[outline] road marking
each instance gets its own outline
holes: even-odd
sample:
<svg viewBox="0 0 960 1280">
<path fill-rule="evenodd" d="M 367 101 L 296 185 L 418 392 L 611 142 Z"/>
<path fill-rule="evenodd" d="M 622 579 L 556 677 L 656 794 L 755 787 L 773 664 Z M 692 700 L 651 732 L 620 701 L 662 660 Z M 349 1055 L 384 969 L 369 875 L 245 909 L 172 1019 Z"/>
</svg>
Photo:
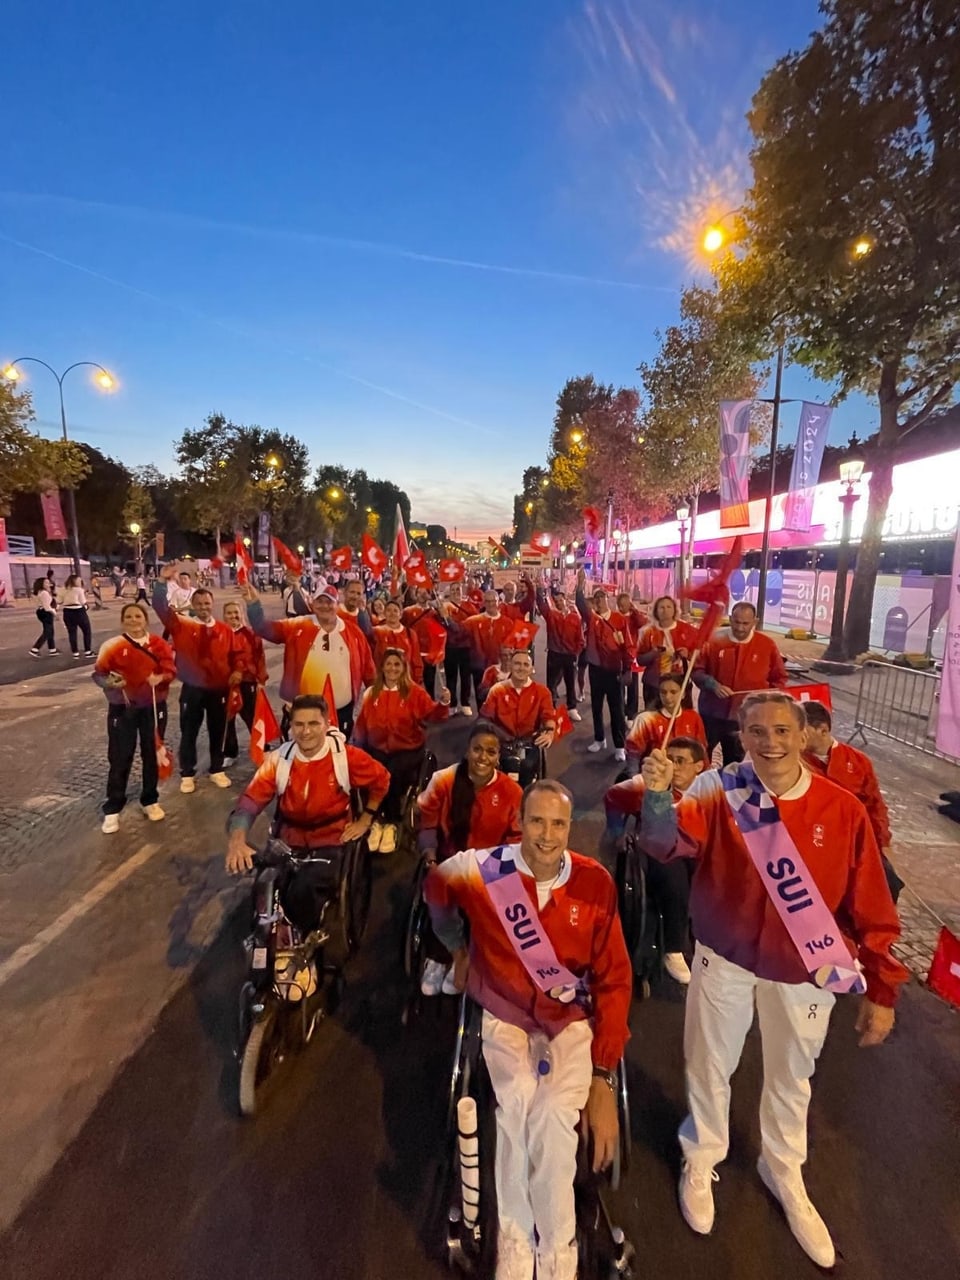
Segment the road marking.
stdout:
<svg viewBox="0 0 960 1280">
<path fill-rule="evenodd" d="M 88 913 L 125 880 L 148 861 L 160 848 L 160 844 L 145 844 L 125 862 L 120 865 L 85 893 L 81 898 L 41 931 L 29 942 L 21 946 L 0 964 L 0 987 L 56 940 L 74 923 Z"/>
</svg>

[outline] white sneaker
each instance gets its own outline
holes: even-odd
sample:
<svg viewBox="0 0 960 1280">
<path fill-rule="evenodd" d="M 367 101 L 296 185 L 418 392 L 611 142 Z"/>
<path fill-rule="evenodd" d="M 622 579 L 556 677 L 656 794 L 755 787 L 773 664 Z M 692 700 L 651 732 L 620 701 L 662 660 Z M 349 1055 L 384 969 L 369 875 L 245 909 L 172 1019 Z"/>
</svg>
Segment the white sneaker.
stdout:
<svg viewBox="0 0 960 1280">
<path fill-rule="evenodd" d="M 141 811 L 144 817 L 151 822 L 155 822 L 163 820 L 165 816 L 165 812 L 158 803 L 147 805 L 141 805 Z"/>
<path fill-rule="evenodd" d="M 189 777 L 182 777 L 180 783 L 180 792 L 186 794 L 193 793 L 196 788 L 195 778 L 191 776 Z"/>
<path fill-rule="evenodd" d="M 236 765 L 237 761 L 237 757 L 226 757 L 223 762 L 224 769 L 232 767 Z"/>
<path fill-rule="evenodd" d="M 397 825 L 390 823 L 383 826 L 381 838 L 379 845 L 379 852 L 383 854 L 387 854 L 395 852 L 397 847 Z"/>
<path fill-rule="evenodd" d="M 449 995 L 458 996 L 462 994 L 454 984 L 454 969 L 452 965 L 445 972 L 441 988 L 442 994 Z"/>
<path fill-rule="evenodd" d="M 588 748 L 588 752 L 593 753 L 597 753 L 606 749 L 606 739 L 592 742 Z"/>
<path fill-rule="evenodd" d="M 626 752 L 624 748 L 617 748 L 614 752 L 614 759 L 618 762 L 626 762 Z"/>
<path fill-rule="evenodd" d="M 372 852 L 376 852 L 379 850 L 383 832 L 383 825 L 374 820 L 367 835 L 367 841 L 368 849 Z"/>
<path fill-rule="evenodd" d="M 757 1172 L 768 1190 L 781 1204 L 793 1235 L 806 1253 L 820 1268 L 829 1269 L 835 1265 L 836 1253 L 828 1228 L 808 1197 L 802 1179 L 799 1174 L 791 1185 L 778 1184 L 762 1155 L 757 1162 Z"/>
<path fill-rule="evenodd" d="M 473 711 L 471 707 L 466 705 L 462 705 L 460 709 L 460 714 L 467 717 L 472 717 Z"/>
<path fill-rule="evenodd" d="M 691 1229 L 700 1234 L 709 1234 L 714 1226 L 715 1212 L 712 1183 L 719 1181 L 719 1176 L 714 1169 L 704 1166 L 697 1166 L 686 1160 L 683 1163 L 678 1192 L 679 1205 L 683 1218 Z"/>
<path fill-rule="evenodd" d="M 232 785 L 229 778 L 224 772 L 220 771 L 209 775 L 210 781 L 220 788 L 228 788 Z"/>
<path fill-rule="evenodd" d="M 104 815 L 101 827 L 101 831 L 106 834 L 116 833 L 119 829 L 120 825 L 119 819 L 119 815 L 114 813 Z"/>
<path fill-rule="evenodd" d="M 440 962 L 428 959 L 425 963 L 420 986 L 421 993 L 425 996 L 431 997 L 440 994 L 447 971 L 447 966 Z"/>
<path fill-rule="evenodd" d="M 664 967 L 669 976 L 682 985 L 688 985 L 691 980 L 691 972 L 683 953 L 664 953 Z"/>
<path fill-rule="evenodd" d="M 568 711 L 568 717 L 573 722 L 581 722 L 582 717 L 578 710 L 575 708 Z"/>
</svg>

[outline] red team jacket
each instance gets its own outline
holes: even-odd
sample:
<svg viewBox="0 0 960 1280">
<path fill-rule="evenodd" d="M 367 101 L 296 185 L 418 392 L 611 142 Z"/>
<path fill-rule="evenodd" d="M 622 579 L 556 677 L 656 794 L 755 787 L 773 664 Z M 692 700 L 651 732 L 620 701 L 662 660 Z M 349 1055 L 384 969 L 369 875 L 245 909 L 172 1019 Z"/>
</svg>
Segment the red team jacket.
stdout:
<svg viewBox="0 0 960 1280">
<path fill-rule="evenodd" d="M 523 791 L 517 783 L 498 770 L 486 786 L 476 791 L 470 821 L 468 848 L 488 848 L 518 840 L 520 836 L 519 813 Z M 451 828 L 451 807 L 457 764 L 434 773 L 426 789 L 417 797 L 421 832 L 438 831 L 441 853 L 455 852 L 448 847 Z"/>
<path fill-rule="evenodd" d="M 405 698 L 398 690 L 383 689 L 375 698 L 372 688 L 365 691 L 353 730 L 353 740 L 359 747 L 370 747 L 385 753 L 416 750 L 424 746 L 426 737 L 423 727 L 424 721 L 442 721 L 448 717 L 448 708 L 431 698 L 422 686 L 412 683 Z"/>
<path fill-rule="evenodd" d="M 416 605 L 404 609 L 402 615 L 403 624 L 414 632 L 419 642 L 423 662 L 435 666 L 441 665 L 444 659 L 447 641 L 447 628 L 440 623 L 434 609 Z"/>
<path fill-rule="evenodd" d="M 550 602 L 544 592 L 539 592 L 537 598 L 537 607 L 545 622 L 548 651 L 561 654 L 576 656 L 581 652 L 584 646 L 583 622 L 578 611 L 574 607 L 563 614 Z"/>
<path fill-rule="evenodd" d="M 445 612 L 452 625 L 447 641 L 448 647 L 458 649 L 468 648 L 470 644 L 469 636 L 463 628 L 468 619 L 477 616 L 478 609 L 475 603 L 467 599 L 458 603 L 448 599 L 444 603 Z M 499 652 L 494 660 L 499 661 Z"/>
<path fill-rule="evenodd" d="M 490 665 L 498 664 L 504 643 L 514 630 L 515 620 L 500 612 L 496 618 L 484 613 L 468 618 L 463 624 L 463 631 L 467 636 L 471 654 L 471 664 L 474 669 L 484 669 Z"/>
<path fill-rule="evenodd" d="M 265 639 L 284 646 L 283 671 L 280 686 L 280 697 L 289 704 L 300 692 L 322 694 L 323 690 L 301 688 L 302 675 L 313 644 L 321 628 L 312 616 L 298 617 L 273 621 L 266 619 L 259 601 L 249 605 L 248 613 L 253 630 Z M 371 684 L 375 676 L 374 665 L 369 644 L 357 624 L 344 622 L 343 636 L 350 653 L 351 684 L 354 700 L 358 697 L 364 684 Z"/>
<path fill-rule="evenodd" d="M 615 1071 L 628 1039 L 627 1021 L 632 995 L 632 971 L 621 928 L 614 883 L 609 873 L 595 860 L 567 850 L 567 875 L 562 875 L 544 906 L 540 909 L 534 876 L 519 872 L 532 914 L 552 942 L 559 961 L 577 975 L 585 977 L 592 997 L 592 1062 L 605 1069 Z M 462 935 L 461 910 L 470 922 L 470 966 L 467 991 L 482 1007 L 498 1017 L 529 1032 L 542 1029 L 552 1038 L 568 1025 L 588 1016 L 578 1003 L 563 1004 L 538 990 L 518 957 L 480 877 L 474 850 L 456 854 L 429 872 L 424 891 L 438 938 L 452 950 Z"/>
<path fill-rule="evenodd" d="M 702 690 L 699 706 L 701 715 L 735 720 L 741 699 L 721 699 L 713 690 L 717 684 L 725 685 L 736 692 L 745 692 L 774 688 L 784 688 L 787 683 L 787 673 L 778 647 L 775 641 L 763 633 L 755 631 L 748 640 L 740 643 L 733 641 L 728 634 L 716 636 L 707 642 L 701 654 L 694 680 Z"/>
<path fill-rule="evenodd" d="M 250 626 L 242 626 L 234 635 L 242 681 L 248 683 L 266 684 L 268 676 L 262 639 L 256 634 Z"/>
<path fill-rule="evenodd" d="M 546 686 L 532 681 L 518 691 L 510 681 L 500 681 L 493 686 L 480 709 L 481 717 L 491 720 L 513 738 L 531 738 L 548 725 L 555 725 L 555 713 L 551 696 Z"/>
<path fill-rule="evenodd" d="M 518 598 L 515 603 L 501 603 L 498 610 L 515 622 L 525 621 L 534 611 L 536 600 L 534 587 L 528 583 L 524 595 Z"/>
<path fill-rule="evenodd" d="M 153 607 L 171 635 L 175 651 L 176 674 L 185 685 L 217 692 L 227 690 L 231 673 L 240 669 L 240 654 L 231 629 L 221 621 L 214 621 L 209 627 L 192 617 L 177 613 L 168 606 L 165 580 L 159 580 L 154 586 Z"/>
<path fill-rule="evenodd" d="M 849 745 L 835 742 L 832 746 L 826 764 L 811 751 L 804 752 L 804 760 L 812 771 L 822 774 L 859 798 L 865 807 L 878 843 L 882 849 L 889 848 L 892 840 L 887 807 L 880 791 L 879 784 L 871 761 L 864 753 Z"/>
<path fill-rule="evenodd" d="M 689 909 L 696 938 L 728 960 L 759 977 L 785 983 L 809 982 L 809 975 L 755 869 L 723 791 L 721 777 L 715 770 L 701 774 L 674 808 L 667 794 L 646 792 L 642 806 L 640 840 L 645 851 L 663 862 L 682 855 L 696 860 Z M 859 957 L 865 972 L 869 1000 L 891 1007 L 908 972 L 889 950 L 900 934 L 899 920 L 887 884 L 877 844 L 863 804 L 826 778 L 804 771 L 799 786 L 776 800 L 781 818 L 806 863 L 853 954 Z"/>
<path fill-rule="evenodd" d="M 125 635 L 113 637 L 104 642 L 100 647 L 92 674 L 93 680 L 103 689 L 109 703 L 119 706 L 151 707 L 154 699 L 153 688 L 146 682 L 149 676 L 157 672 L 163 676 L 163 682 L 156 686 L 155 694 L 158 705 L 166 701 L 175 672 L 174 654 L 170 645 L 158 635 L 150 633 L 142 646 Z M 104 682 L 111 672 L 122 675 L 126 682 L 123 688 L 109 686 Z"/>
<path fill-rule="evenodd" d="M 644 758 L 654 749 L 662 746 L 669 722 L 669 716 L 660 710 L 642 713 L 638 716 L 626 739 L 626 749 Z M 675 722 L 671 740 L 681 737 L 695 738 L 706 749 L 707 745 L 705 731 L 700 715 L 692 709 L 682 709 Z"/>
<path fill-rule="evenodd" d="M 373 626 L 373 638 L 372 642 L 374 666 L 378 671 L 384 655 L 388 649 L 398 649 L 405 653 L 410 670 L 411 677 L 418 685 L 423 683 L 423 663 L 418 639 L 415 632 L 403 626 L 396 630 L 384 625 Z"/>
</svg>

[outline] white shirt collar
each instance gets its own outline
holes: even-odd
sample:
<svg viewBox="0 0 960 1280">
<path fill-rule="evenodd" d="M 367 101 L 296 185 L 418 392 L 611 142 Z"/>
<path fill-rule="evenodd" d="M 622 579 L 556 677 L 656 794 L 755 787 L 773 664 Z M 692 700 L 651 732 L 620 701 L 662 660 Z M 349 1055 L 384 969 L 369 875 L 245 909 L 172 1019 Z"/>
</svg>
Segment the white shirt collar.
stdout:
<svg viewBox="0 0 960 1280">
<path fill-rule="evenodd" d="M 801 771 L 800 777 L 796 784 L 787 791 L 780 794 L 776 799 L 790 801 L 802 798 L 809 789 L 811 782 L 811 773 L 801 761 L 800 767 Z M 755 768 L 748 754 L 744 759 Z M 768 789 L 757 776 L 758 782 L 772 795 Z"/>
<path fill-rule="evenodd" d="M 756 626 L 754 626 L 747 637 L 742 640 L 736 638 L 732 633 L 728 631 L 728 638 L 731 643 L 736 644 L 746 644 L 750 642 L 756 633 Z"/>
<path fill-rule="evenodd" d="M 523 684 L 516 686 L 512 680 L 508 676 L 508 682 L 513 689 L 520 691 L 529 687 L 534 683 L 532 677 L 528 678 Z"/>
</svg>

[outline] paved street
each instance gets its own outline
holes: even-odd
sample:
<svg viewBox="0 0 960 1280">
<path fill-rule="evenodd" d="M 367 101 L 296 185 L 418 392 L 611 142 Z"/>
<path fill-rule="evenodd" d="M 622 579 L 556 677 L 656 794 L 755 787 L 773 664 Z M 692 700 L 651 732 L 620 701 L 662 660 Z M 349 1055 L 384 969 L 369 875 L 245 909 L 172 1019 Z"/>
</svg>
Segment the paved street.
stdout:
<svg viewBox="0 0 960 1280">
<path fill-rule="evenodd" d="M 398 929 L 412 866 L 400 857 L 380 860 L 370 929 L 339 1015 L 324 1025 L 263 1117 L 239 1121 L 232 1049 L 245 889 L 222 874 L 223 822 L 232 797 L 203 784 L 192 798 L 167 789 L 167 822 L 148 826 L 129 805 L 117 837 L 101 837 L 96 818 L 105 772 L 103 697 L 76 664 L 38 674 L 30 658 L 28 687 L 7 680 L 0 694 L 3 841 L 0 850 L 4 911 L 0 924 L 0 1079 L 4 1081 L 0 1147 L 0 1277 L 175 1280 L 232 1274 L 274 1278 L 301 1273 L 339 1280 L 440 1276 L 444 1271 L 428 1259 L 428 1207 L 439 1147 L 440 1101 L 448 1076 L 454 1002 L 444 1001 L 409 1032 L 399 1024 Z M 850 1008 L 841 1004 L 814 1085 L 809 1184 L 845 1255 L 842 1275 L 864 1280 L 908 1274 L 955 1280 L 960 1256 L 959 1017 L 915 982 L 905 993 L 896 1034 L 880 1051 L 856 1050 Z M 735 1088 L 732 1152 L 718 1189 L 718 1225 L 713 1239 L 699 1241 L 681 1224 L 675 1205 L 675 1128 L 681 1112 L 682 992 L 668 983 L 633 1009 L 630 1060 L 635 1164 L 615 1204 L 617 1218 L 640 1248 L 641 1276 L 731 1278 L 815 1276 L 751 1169 L 757 1145 L 758 1044 L 753 1036 Z M 897 866 L 917 897 L 904 899 L 905 955 L 919 975 L 937 926 L 925 906 L 960 928 L 960 830 L 935 813 L 936 794 L 957 777 L 942 762 L 904 758 L 900 747 L 879 741 L 870 745 L 892 811 Z M 551 771 L 572 786 L 578 801 L 573 847 L 594 851 L 601 826 L 596 806 L 614 771 L 611 760 L 586 756 L 586 725 L 552 752 Z M 0 673 L 13 669 L 25 619 L 0 616 Z M 436 731 L 440 760 L 453 759 L 468 726 L 456 720 Z M 853 711 L 852 693 L 835 686 L 840 737 Z"/>
</svg>

